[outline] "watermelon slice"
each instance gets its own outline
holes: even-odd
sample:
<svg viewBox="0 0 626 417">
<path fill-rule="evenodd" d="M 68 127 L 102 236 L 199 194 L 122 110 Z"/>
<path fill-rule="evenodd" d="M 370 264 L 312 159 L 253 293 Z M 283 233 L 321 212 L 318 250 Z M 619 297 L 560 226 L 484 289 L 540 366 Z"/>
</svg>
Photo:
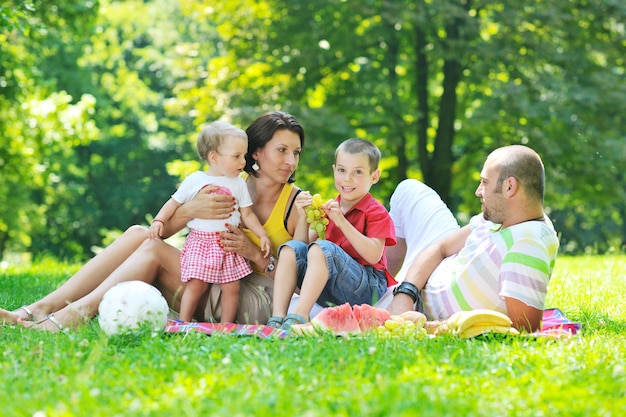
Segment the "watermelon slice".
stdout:
<svg viewBox="0 0 626 417">
<path fill-rule="evenodd" d="M 339 306 L 325 308 L 317 315 L 316 315 L 312 321 L 313 326 L 323 331 L 330 331 L 337 335 L 341 335 L 341 336 L 360 333 L 361 329 L 358 322 L 354 316 L 352 308 L 348 302 Z"/>
<path fill-rule="evenodd" d="M 386 310 L 374 307 L 367 304 L 353 305 L 353 313 L 360 327 L 361 331 L 366 332 L 364 331 L 375 330 L 379 326 L 384 325 L 385 321 L 390 319 L 390 313 Z"/>
<path fill-rule="evenodd" d="M 365 304 L 351 306 L 347 303 L 338 306 L 325 308 L 312 320 L 311 325 L 321 332 L 329 331 L 337 335 L 346 335 L 357 334 L 375 329 L 384 324 L 386 320 L 390 320 L 390 315 L 388 311 Z M 296 330 L 304 330 L 300 333 L 306 334 L 311 329 L 299 329 Z"/>
<path fill-rule="evenodd" d="M 290 328 L 293 333 L 294 334 L 298 336 L 318 336 L 319 334 L 312 323 L 310 321 L 309 323 L 301 324 L 295 324 Z"/>
</svg>

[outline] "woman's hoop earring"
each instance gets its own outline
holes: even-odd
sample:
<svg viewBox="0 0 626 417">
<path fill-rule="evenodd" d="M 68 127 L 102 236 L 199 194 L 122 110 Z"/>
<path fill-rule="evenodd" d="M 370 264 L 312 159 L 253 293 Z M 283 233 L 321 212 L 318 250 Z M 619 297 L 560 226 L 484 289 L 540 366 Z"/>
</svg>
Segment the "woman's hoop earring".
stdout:
<svg viewBox="0 0 626 417">
<path fill-rule="evenodd" d="M 252 168 L 254 171 L 258 171 L 260 168 L 257 162 L 255 161 L 253 165 L 252 164 Z"/>
</svg>

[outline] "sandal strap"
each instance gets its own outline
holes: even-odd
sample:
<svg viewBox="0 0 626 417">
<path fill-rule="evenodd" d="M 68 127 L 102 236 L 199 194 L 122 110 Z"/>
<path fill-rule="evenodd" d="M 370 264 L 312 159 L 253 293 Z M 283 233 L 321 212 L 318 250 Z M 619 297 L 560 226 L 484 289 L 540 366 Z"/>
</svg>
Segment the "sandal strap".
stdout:
<svg viewBox="0 0 626 417">
<path fill-rule="evenodd" d="M 48 319 L 59 328 L 59 330 L 63 331 L 64 329 L 64 325 L 61 323 L 55 318 L 53 313 L 52 313 L 48 315 L 47 318 Z"/>
<path fill-rule="evenodd" d="M 29 316 L 30 321 L 36 321 L 35 317 L 33 313 L 28 306 L 25 305 L 18 308 L 24 310 L 27 314 L 28 318 Z"/>
<path fill-rule="evenodd" d="M 291 325 L 296 324 L 305 324 L 309 321 L 306 318 L 300 315 L 293 313 L 286 315 L 284 322 L 283 320 L 283 324 Z"/>
<path fill-rule="evenodd" d="M 278 328 L 283 324 L 284 320 L 282 317 L 277 316 L 273 316 L 269 318 L 266 324 L 266 325 L 271 327 Z"/>
</svg>

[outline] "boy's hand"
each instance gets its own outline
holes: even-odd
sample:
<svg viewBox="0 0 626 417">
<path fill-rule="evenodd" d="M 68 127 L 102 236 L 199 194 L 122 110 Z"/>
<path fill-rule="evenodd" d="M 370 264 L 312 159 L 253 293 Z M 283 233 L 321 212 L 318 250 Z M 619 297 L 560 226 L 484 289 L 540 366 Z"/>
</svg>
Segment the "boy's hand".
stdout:
<svg viewBox="0 0 626 417">
<path fill-rule="evenodd" d="M 323 211 L 325 212 L 327 217 L 335 223 L 339 227 L 341 227 L 342 222 L 345 221 L 345 217 L 343 211 L 342 211 L 338 201 L 335 199 L 330 200 L 322 206 Z"/>
</svg>

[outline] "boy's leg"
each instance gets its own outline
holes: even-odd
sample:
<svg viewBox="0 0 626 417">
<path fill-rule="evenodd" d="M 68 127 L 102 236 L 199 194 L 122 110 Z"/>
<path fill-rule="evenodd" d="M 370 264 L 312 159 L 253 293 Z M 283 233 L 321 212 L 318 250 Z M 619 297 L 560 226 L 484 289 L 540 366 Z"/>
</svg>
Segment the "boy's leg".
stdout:
<svg viewBox="0 0 626 417">
<path fill-rule="evenodd" d="M 193 316 L 199 301 L 207 290 L 210 284 L 198 279 L 192 279 L 187 282 L 181 301 L 180 319 L 188 322 L 193 320 Z"/>
<path fill-rule="evenodd" d="M 274 282 L 273 303 L 272 316 L 284 318 L 287 313 L 290 301 L 296 287 L 297 281 L 297 268 L 296 255 L 294 249 L 289 246 L 283 246 L 280 250 L 278 263 L 275 274 Z"/>
<path fill-rule="evenodd" d="M 235 322 L 236 317 L 238 308 L 239 297 L 240 283 L 239 281 L 231 281 L 233 282 L 224 283 L 220 284 L 221 289 L 222 293 L 222 310 L 221 323 L 231 323 Z"/>
<path fill-rule="evenodd" d="M 329 276 L 329 272 L 324 253 L 321 247 L 317 244 L 312 244 L 309 248 L 307 259 L 307 269 L 301 287 L 299 301 L 295 308 L 294 313 L 307 318 L 309 317 L 312 307 L 318 299 L 327 284 Z"/>
<path fill-rule="evenodd" d="M 273 304 L 273 309 L 272 318 L 280 319 L 285 317 L 288 311 L 290 303 L 298 283 L 302 280 L 307 268 L 307 254 L 309 244 L 298 240 L 292 240 L 281 246 L 278 251 L 278 262 L 274 279 Z"/>
<path fill-rule="evenodd" d="M 383 271 L 376 271 L 372 266 L 364 266 L 349 255 L 339 246 L 331 242 L 322 240 L 312 244 L 309 253 L 309 267 L 305 276 L 305 281 L 301 284 L 300 302 L 294 312 L 301 315 L 308 314 L 315 302 L 323 306 L 339 305 L 347 302 L 352 305 L 361 304 L 373 304 L 386 290 L 386 278 Z M 324 259 L 317 259 L 319 253 Z M 311 270 L 317 267 L 317 271 Z"/>
</svg>

